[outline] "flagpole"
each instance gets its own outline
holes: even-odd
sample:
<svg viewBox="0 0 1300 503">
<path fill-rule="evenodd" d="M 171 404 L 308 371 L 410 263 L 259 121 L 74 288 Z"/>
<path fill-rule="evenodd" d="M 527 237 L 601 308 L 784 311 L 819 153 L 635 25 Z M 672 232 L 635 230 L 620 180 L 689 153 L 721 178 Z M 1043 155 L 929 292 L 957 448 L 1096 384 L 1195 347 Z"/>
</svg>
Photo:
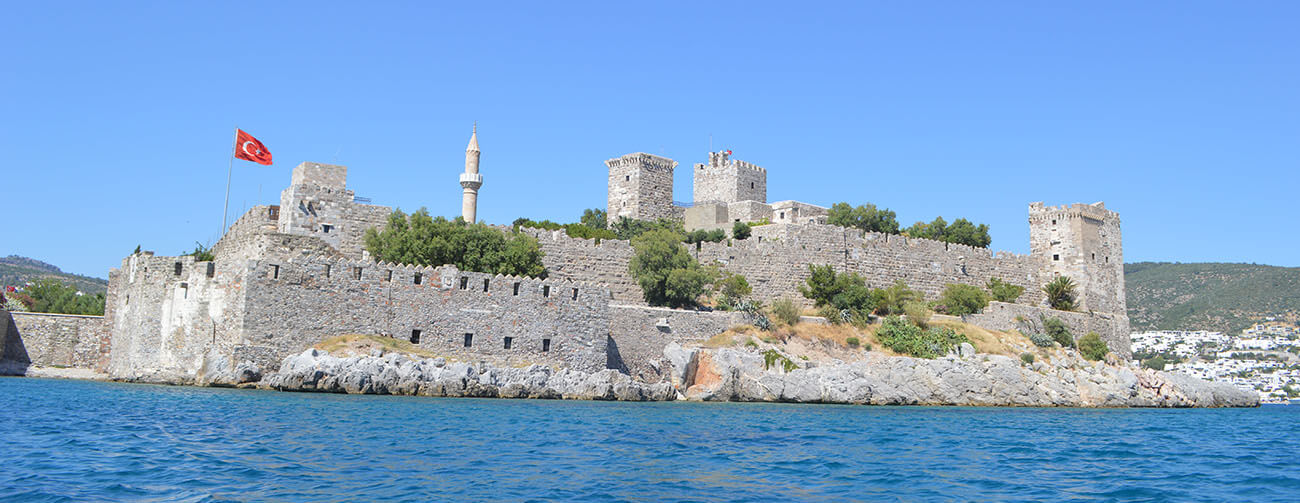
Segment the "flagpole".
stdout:
<svg viewBox="0 0 1300 503">
<path fill-rule="evenodd" d="M 220 240 L 225 234 L 227 227 L 228 207 L 231 178 L 231 174 L 233 170 L 233 159 L 235 152 L 235 143 L 237 142 L 232 141 L 232 146 L 228 166 L 228 174 L 226 191 L 225 196 L 225 201 L 223 204 L 223 223 L 217 239 Z M 238 134 L 238 129 L 236 126 L 236 137 Z"/>
</svg>

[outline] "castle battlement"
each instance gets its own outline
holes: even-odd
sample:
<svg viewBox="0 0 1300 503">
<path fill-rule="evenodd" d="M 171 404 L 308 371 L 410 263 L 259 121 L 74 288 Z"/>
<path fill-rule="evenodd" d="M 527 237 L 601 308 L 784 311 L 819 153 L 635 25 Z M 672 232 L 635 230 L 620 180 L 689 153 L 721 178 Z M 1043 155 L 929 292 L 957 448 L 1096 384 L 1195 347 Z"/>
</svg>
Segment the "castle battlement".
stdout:
<svg viewBox="0 0 1300 503">
<path fill-rule="evenodd" d="M 609 168 L 630 168 L 635 167 L 647 169 L 667 170 L 671 171 L 677 167 L 678 163 L 671 159 L 655 155 L 642 152 L 637 152 L 606 160 L 605 163 Z"/>
</svg>

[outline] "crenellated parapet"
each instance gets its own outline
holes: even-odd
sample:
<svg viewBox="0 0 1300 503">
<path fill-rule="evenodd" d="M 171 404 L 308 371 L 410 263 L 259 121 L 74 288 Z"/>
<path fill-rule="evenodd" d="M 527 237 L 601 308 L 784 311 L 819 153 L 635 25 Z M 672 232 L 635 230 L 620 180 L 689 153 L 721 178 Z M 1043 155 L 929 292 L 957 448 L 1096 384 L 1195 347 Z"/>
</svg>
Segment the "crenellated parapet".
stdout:
<svg viewBox="0 0 1300 503">
<path fill-rule="evenodd" d="M 608 186 L 607 219 L 612 223 L 623 217 L 641 220 L 654 220 L 662 218 L 674 218 L 675 212 L 672 202 L 673 186 L 673 172 L 677 165 L 676 161 L 667 158 L 645 153 L 632 153 L 604 161 L 609 171 Z"/>
<path fill-rule="evenodd" d="M 1124 288 L 1122 238 L 1119 213 L 1108 210 L 1103 203 L 1049 206 L 1037 201 L 1029 206 L 1029 218 L 1031 254 L 1043 262 L 1044 275 L 1049 277 L 1068 276 L 1077 284 L 1077 307 L 1082 310 L 1112 313 L 1126 313 L 1126 302 Z"/>
</svg>

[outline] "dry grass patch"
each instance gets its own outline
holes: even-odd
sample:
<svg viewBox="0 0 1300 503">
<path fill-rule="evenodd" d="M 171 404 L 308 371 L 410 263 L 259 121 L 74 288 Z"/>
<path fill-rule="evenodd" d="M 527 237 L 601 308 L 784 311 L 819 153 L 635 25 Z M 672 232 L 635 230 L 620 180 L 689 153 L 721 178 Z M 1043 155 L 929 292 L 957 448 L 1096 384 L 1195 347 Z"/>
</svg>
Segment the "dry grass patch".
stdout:
<svg viewBox="0 0 1300 503">
<path fill-rule="evenodd" d="M 957 321 L 944 319 L 933 319 L 929 326 L 933 326 L 949 328 L 967 337 L 978 353 L 998 354 L 1018 358 L 1020 353 L 1024 352 L 1026 347 L 1033 347 L 1033 345 L 1027 338 L 1015 331 L 1004 332 L 991 330 Z"/>
<path fill-rule="evenodd" d="M 408 341 L 385 336 L 362 334 L 345 334 L 339 336 L 331 337 L 313 346 L 314 348 L 326 351 L 335 356 L 358 355 L 369 355 L 372 349 L 382 349 L 386 352 L 396 352 L 426 358 L 432 358 L 442 356 L 418 347 Z"/>
</svg>

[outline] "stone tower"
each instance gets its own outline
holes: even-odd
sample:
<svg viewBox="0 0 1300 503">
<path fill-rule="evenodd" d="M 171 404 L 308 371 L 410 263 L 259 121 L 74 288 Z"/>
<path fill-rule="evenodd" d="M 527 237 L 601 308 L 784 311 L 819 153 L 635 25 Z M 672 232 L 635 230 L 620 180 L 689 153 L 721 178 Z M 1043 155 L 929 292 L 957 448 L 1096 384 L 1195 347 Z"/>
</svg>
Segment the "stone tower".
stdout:
<svg viewBox="0 0 1300 503">
<path fill-rule="evenodd" d="M 764 168 L 744 161 L 729 159 L 730 151 L 709 152 L 709 163 L 696 164 L 693 171 L 694 189 L 694 203 L 698 205 L 705 203 L 732 203 L 742 201 L 755 201 L 766 204 L 766 172 Z"/>
<path fill-rule="evenodd" d="M 1031 254 L 1044 262 L 1045 281 L 1057 276 L 1069 276 L 1076 284 L 1077 310 L 1125 315 L 1126 310 L 1120 218 L 1117 212 L 1107 210 L 1102 202 L 1091 204 L 1076 204 L 1065 206 L 1046 206 L 1041 201 L 1030 205 L 1029 214 Z"/>
<path fill-rule="evenodd" d="M 672 202 L 673 186 L 673 172 L 678 162 L 667 158 L 644 153 L 633 153 L 605 161 L 609 171 L 607 220 L 612 224 L 622 216 L 642 220 L 653 220 L 661 218 L 674 218 L 674 211 Z"/>
<path fill-rule="evenodd" d="M 475 223 L 478 190 L 483 184 L 483 178 L 479 171 L 480 152 L 478 144 L 475 123 L 471 138 L 467 147 L 465 162 L 465 172 L 460 175 L 459 180 L 460 184 L 463 188 L 462 217 L 467 223 Z"/>
</svg>

